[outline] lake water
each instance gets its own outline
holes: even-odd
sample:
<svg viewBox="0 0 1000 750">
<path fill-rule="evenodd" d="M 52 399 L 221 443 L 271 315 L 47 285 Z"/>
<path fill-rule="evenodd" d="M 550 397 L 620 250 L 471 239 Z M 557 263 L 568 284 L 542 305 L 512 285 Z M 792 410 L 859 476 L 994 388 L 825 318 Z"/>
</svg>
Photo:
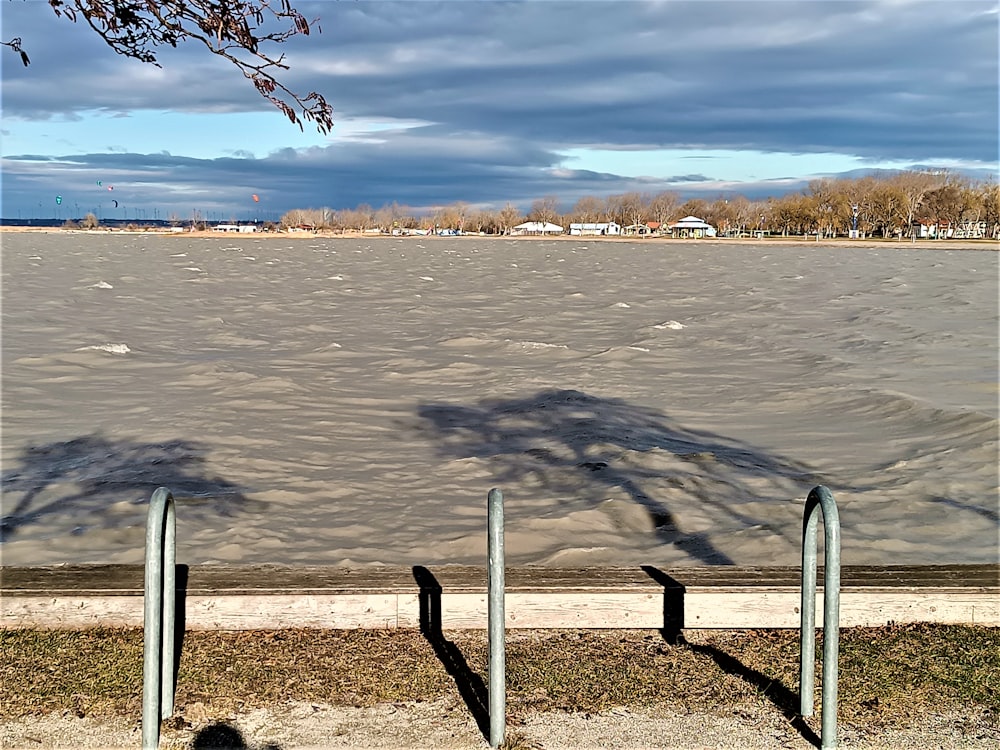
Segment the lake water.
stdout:
<svg viewBox="0 0 1000 750">
<path fill-rule="evenodd" d="M 998 256 L 997 252 L 880 247 L 455 238 L 355 239 L 53 234 L 2 235 L 2 377 L 3 565 L 142 561 L 146 502 L 157 485 L 169 486 L 177 497 L 179 562 L 329 564 L 333 565 L 485 563 L 487 490 L 498 485 L 506 497 L 506 553 L 510 565 L 797 565 L 804 499 L 812 485 L 827 484 L 837 499 L 843 527 L 843 564 L 996 562 L 998 558 Z"/>
</svg>

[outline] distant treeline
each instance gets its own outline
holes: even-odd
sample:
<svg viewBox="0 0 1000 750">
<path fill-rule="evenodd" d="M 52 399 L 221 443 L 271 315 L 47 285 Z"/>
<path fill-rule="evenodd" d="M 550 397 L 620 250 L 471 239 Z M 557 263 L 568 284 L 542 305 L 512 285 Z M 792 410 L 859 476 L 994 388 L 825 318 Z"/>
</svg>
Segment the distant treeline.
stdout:
<svg viewBox="0 0 1000 750">
<path fill-rule="evenodd" d="M 819 233 L 824 236 L 848 235 L 855 227 L 862 236 L 971 236 L 1000 237 L 1000 186 L 996 181 L 976 182 L 947 171 L 907 171 L 847 179 L 817 179 L 801 192 L 759 200 L 729 194 L 711 201 L 699 198 L 682 201 L 677 193 L 666 191 L 654 195 L 634 192 L 604 197 L 584 196 L 563 214 L 558 196 L 548 196 L 535 200 L 526 214 L 509 203 L 501 210 L 480 210 L 460 201 L 423 215 L 395 202 L 377 209 L 365 204 L 349 209 L 294 209 L 281 216 L 283 227 L 306 227 L 321 230 L 384 231 L 412 229 L 452 229 L 464 232 L 505 234 L 524 221 L 551 222 L 565 227 L 572 223 L 615 222 L 623 227 L 650 225 L 665 227 L 685 216 L 696 216 L 713 225 L 721 236 L 733 236 L 763 232 L 788 236 Z"/>
</svg>

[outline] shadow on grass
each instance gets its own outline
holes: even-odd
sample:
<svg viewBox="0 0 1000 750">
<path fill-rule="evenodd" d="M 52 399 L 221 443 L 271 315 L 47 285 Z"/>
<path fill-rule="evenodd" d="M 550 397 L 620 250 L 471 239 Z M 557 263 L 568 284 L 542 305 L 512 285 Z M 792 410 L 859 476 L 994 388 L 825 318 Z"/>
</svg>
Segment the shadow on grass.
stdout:
<svg viewBox="0 0 1000 750">
<path fill-rule="evenodd" d="M 766 697 L 782 714 L 801 735 L 804 739 L 819 748 L 821 739 L 799 714 L 800 702 L 799 695 L 778 681 L 745 665 L 734 657 L 711 645 L 693 644 L 686 641 L 682 632 L 685 626 L 684 585 L 664 571 L 652 566 L 644 565 L 640 568 L 664 589 L 663 612 L 663 626 L 659 631 L 665 642 L 673 646 L 682 646 L 697 654 L 709 657 L 726 673 L 736 676 L 753 687 L 759 695 Z"/>
<path fill-rule="evenodd" d="M 251 750 L 252 746 L 247 745 L 242 733 L 235 727 L 223 722 L 216 722 L 205 727 L 198 731 L 194 737 L 190 746 L 191 750 Z M 268 743 L 259 747 L 259 750 L 283 750 L 277 743 Z"/>
<path fill-rule="evenodd" d="M 423 566 L 413 566 L 412 572 L 419 589 L 419 612 L 420 632 L 432 647 L 437 657 L 454 681 L 459 692 L 484 738 L 488 741 L 490 728 L 488 702 L 488 692 L 482 677 L 473 671 L 458 647 L 444 637 L 442 630 L 441 586 L 431 571 Z"/>
<path fill-rule="evenodd" d="M 821 739 L 799 713 L 799 694 L 791 690 L 780 682 L 760 672 L 745 665 L 734 657 L 710 645 L 686 643 L 687 648 L 695 653 L 708 656 L 726 673 L 740 678 L 750 685 L 762 696 L 767 698 L 783 715 L 805 740 L 817 747 L 821 747 Z"/>
</svg>

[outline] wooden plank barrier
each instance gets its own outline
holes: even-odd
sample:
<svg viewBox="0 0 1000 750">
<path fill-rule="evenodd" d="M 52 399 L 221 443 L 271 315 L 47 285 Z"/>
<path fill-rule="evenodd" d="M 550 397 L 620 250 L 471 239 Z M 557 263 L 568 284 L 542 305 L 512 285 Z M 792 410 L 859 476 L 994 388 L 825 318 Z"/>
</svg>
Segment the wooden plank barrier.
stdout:
<svg viewBox="0 0 1000 750">
<path fill-rule="evenodd" d="M 178 565 L 178 624 L 193 630 L 235 630 L 301 628 L 418 628 L 431 611 L 444 629 L 484 629 L 487 625 L 487 584 L 485 568 L 460 566 L 339 568 L 318 567 Z M 799 569 L 794 567 L 692 567 L 661 569 L 650 566 L 564 569 L 525 566 L 506 569 L 506 624 L 508 628 L 553 629 L 799 628 Z M 846 566 L 842 568 L 841 627 L 923 622 L 1000 626 L 1000 564 L 933 566 Z M 142 627 L 143 618 L 143 569 L 141 565 L 64 565 L 47 567 L 0 567 L 0 628 L 37 628 Z"/>
</svg>

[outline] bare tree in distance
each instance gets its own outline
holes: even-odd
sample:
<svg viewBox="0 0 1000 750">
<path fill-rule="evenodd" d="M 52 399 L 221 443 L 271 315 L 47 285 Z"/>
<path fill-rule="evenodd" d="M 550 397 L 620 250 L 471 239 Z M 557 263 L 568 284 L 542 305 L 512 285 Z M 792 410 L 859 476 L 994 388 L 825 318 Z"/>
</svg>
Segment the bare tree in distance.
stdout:
<svg viewBox="0 0 1000 750">
<path fill-rule="evenodd" d="M 164 46 L 177 47 L 180 42 L 191 40 L 199 41 L 212 53 L 233 63 L 264 97 L 302 130 L 304 121 L 312 121 L 321 133 L 328 133 L 333 126 L 333 110 L 321 94 L 312 91 L 304 96 L 291 91 L 274 76 L 276 72 L 290 69 L 283 55 L 265 49 L 282 43 L 296 35 L 309 35 L 313 29 L 320 31 L 317 18 L 310 22 L 287 0 L 46 0 L 56 15 L 75 22 L 82 19 L 118 54 L 160 67 L 156 49 Z M 18 53 L 25 67 L 30 61 L 20 37 L 0 43 Z M 293 102 L 302 112 L 297 112 L 289 102 Z M 276 22 L 279 28 L 268 30 Z"/>
<path fill-rule="evenodd" d="M 558 203 L 558 198 L 554 196 L 546 196 L 532 202 L 527 218 L 531 221 L 546 223 L 554 223 L 559 217 Z"/>
<path fill-rule="evenodd" d="M 519 209 L 512 204 L 508 202 L 503 209 L 500 210 L 497 217 L 499 222 L 499 227 L 502 234 L 508 234 L 512 227 L 519 223 L 523 217 Z"/>
<path fill-rule="evenodd" d="M 599 221 L 602 216 L 605 203 L 603 199 L 593 196 L 588 195 L 580 198 L 573 207 L 570 213 L 579 223 L 594 223 Z"/>
</svg>

